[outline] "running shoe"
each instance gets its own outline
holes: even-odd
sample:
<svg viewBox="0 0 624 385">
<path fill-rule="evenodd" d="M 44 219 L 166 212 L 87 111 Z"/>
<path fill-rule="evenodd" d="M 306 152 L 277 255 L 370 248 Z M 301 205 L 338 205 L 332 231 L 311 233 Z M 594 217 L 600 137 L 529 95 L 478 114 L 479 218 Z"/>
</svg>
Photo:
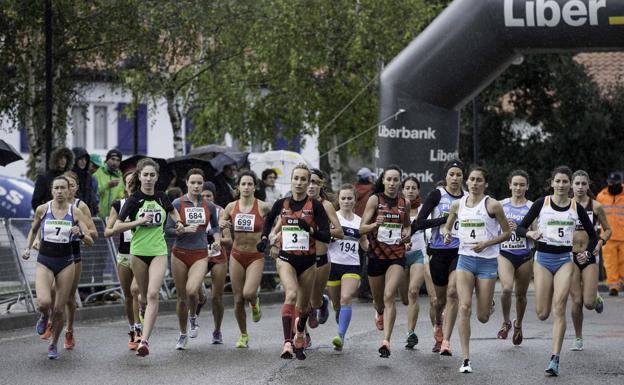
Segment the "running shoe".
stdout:
<svg viewBox="0 0 624 385">
<path fill-rule="evenodd" d="M 507 339 L 509 330 L 513 327 L 512 326 L 511 321 L 504 321 L 499 331 L 498 330 L 497 338 L 500 339 Z"/>
<path fill-rule="evenodd" d="M 180 334 L 176 344 L 176 350 L 185 350 L 187 349 L 188 339 L 188 335 L 184 334 Z"/>
<path fill-rule="evenodd" d="M 130 339 L 128 343 L 128 346 L 129 350 L 135 351 L 137 348 L 139 343 L 138 341 L 140 340 L 135 340 L 135 333 L 134 331 L 130 331 L 128 334 Z"/>
<path fill-rule="evenodd" d="M 595 303 L 595 311 L 599 314 L 601 314 L 603 312 L 604 308 L 604 300 L 601 295 L 597 295 Z"/>
<path fill-rule="evenodd" d="M 342 351 L 343 349 L 344 343 L 343 339 L 340 336 L 336 336 L 332 339 L 332 343 L 334 347 L 334 350 L 338 351 Z"/>
<path fill-rule="evenodd" d="M 308 312 L 308 326 L 313 329 L 318 327 L 319 323 L 318 318 L 317 309 L 311 307 Z"/>
<path fill-rule="evenodd" d="M 248 348 L 249 336 L 246 334 L 241 334 L 241 335 L 236 343 L 236 348 Z"/>
<path fill-rule="evenodd" d="M 58 359 L 58 353 L 56 345 L 52 344 L 51 343 L 48 347 L 48 358 L 51 359 Z"/>
<path fill-rule="evenodd" d="M 199 302 L 196 307 L 195 314 L 198 317 L 202 308 L 207 302 L 207 297 L 205 292 L 203 296 L 203 301 Z M 202 289 L 203 291 L 203 286 Z"/>
<path fill-rule="evenodd" d="M 284 344 L 282 353 L 281 353 L 280 357 L 283 359 L 292 359 L 293 357 L 293 347 L 291 342 L 290 341 L 286 341 Z"/>
<path fill-rule="evenodd" d="M 408 333 L 406 341 L 406 348 L 411 350 L 412 349 L 418 344 L 418 338 L 414 331 Z"/>
<path fill-rule="evenodd" d="M 304 348 L 308 349 L 312 346 L 311 337 L 309 333 L 307 331 L 305 334 L 305 344 Z"/>
<path fill-rule="evenodd" d="M 141 340 L 137 349 L 136 355 L 142 357 L 149 355 L 149 344 L 147 340 Z"/>
<path fill-rule="evenodd" d="M 64 349 L 69 350 L 73 349 L 75 346 L 75 342 L 72 331 L 66 331 L 64 341 Z"/>
<path fill-rule="evenodd" d="M 41 313 L 39 318 L 36 324 L 36 331 L 38 335 L 43 335 L 46 331 L 48 324 L 48 317 L 42 313 Z"/>
<path fill-rule="evenodd" d="M 253 322 L 259 322 L 262 316 L 262 312 L 260 306 L 260 299 L 258 296 L 257 298 L 255 306 L 250 303 L 250 306 L 252 314 L 252 318 Z"/>
<path fill-rule="evenodd" d="M 299 349 L 303 349 L 305 345 L 305 335 L 303 331 L 299 331 L 297 325 L 298 327 L 299 321 L 299 317 L 297 317 L 295 321 L 295 328 L 296 330 L 294 340 L 294 346 L 295 350 Z"/>
<path fill-rule="evenodd" d="M 443 333 L 441 325 L 435 325 L 433 329 L 434 345 L 433 349 L 432 347 L 432 352 L 435 353 L 439 353 L 440 351 L 441 345 L 443 338 Z"/>
<path fill-rule="evenodd" d="M 328 296 L 324 294 L 322 300 L 322 304 L 319 310 L 319 312 L 318 319 L 320 324 L 325 324 L 329 316 L 329 307 L 328 309 L 329 303 L 329 298 Z"/>
<path fill-rule="evenodd" d="M 576 338 L 571 349 L 573 351 L 582 351 L 583 349 L 583 338 Z"/>
<path fill-rule="evenodd" d="M 375 311 L 375 324 L 378 330 L 383 331 L 384 329 L 384 318 L 383 314 L 380 314 Z"/>
<path fill-rule="evenodd" d="M 553 355 L 550 360 L 549 364 L 546 370 L 545 369 L 545 373 L 551 376 L 558 376 L 559 372 L 559 358 Z"/>
<path fill-rule="evenodd" d="M 295 348 L 294 350 L 295 356 L 296 359 L 301 360 L 305 360 L 307 357 L 305 353 L 305 349 L 304 348 L 300 348 L 300 349 Z"/>
<path fill-rule="evenodd" d="M 609 291 L 609 296 L 618 296 L 619 294 L 618 289 L 616 288 L 611 288 Z"/>
<path fill-rule="evenodd" d="M 135 341 L 137 344 L 140 343 L 140 342 L 142 338 L 142 329 L 140 326 L 140 324 L 136 325 L 135 326 Z"/>
<path fill-rule="evenodd" d="M 223 344 L 222 333 L 219 331 L 215 330 L 214 332 L 213 330 L 212 340 L 212 344 Z"/>
<path fill-rule="evenodd" d="M 384 340 L 381 347 L 378 350 L 379 353 L 381 358 L 389 358 L 391 354 L 390 349 L 390 345 L 388 341 L 386 340 Z"/>
<path fill-rule="evenodd" d="M 469 359 L 464 359 L 463 363 L 459 370 L 460 373 L 472 373 L 473 371 L 471 365 L 471 363 Z"/>
<path fill-rule="evenodd" d="M 517 320 L 514 320 L 513 325 L 514 330 L 512 339 L 512 343 L 517 346 L 521 344 L 523 340 L 523 335 L 521 325 L 520 327 L 516 326 L 517 324 Z"/>
<path fill-rule="evenodd" d="M 197 316 L 195 316 L 189 318 L 190 324 L 190 330 L 189 334 L 190 338 L 196 338 L 198 335 L 198 331 L 199 327 L 197 319 Z"/>
<path fill-rule="evenodd" d="M 495 302 L 493 298 L 491 303 L 490 310 L 490 316 L 494 314 L 495 310 Z"/>
<path fill-rule="evenodd" d="M 41 337 L 41 339 L 46 340 L 48 340 L 52 335 L 52 323 L 50 322 L 48 322 L 47 327 L 44 333 Z"/>
<path fill-rule="evenodd" d="M 440 354 L 442 356 L 452 356 L 452 353 L 450 347 L 450 343 L 448 340 L 444 339 L 441 344 L 440 351 L 439 355 Z"/>
</svg>

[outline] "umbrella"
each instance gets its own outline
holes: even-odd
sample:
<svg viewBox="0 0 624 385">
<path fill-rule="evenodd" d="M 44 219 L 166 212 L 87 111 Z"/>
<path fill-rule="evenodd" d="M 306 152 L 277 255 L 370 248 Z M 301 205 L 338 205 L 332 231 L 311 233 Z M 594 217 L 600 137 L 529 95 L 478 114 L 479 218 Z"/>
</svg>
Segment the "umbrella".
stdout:
<svg viewBox="0 0 624 385">
<path fill-rule="evenodd" d="M 4 191 L 6 193 L 0 194 L 0 217 L 7 218 L 27 218 L 32 217 L 31 201 L 34 189 L 34 185 L 32 181 L 28 179 L 5 176 L 0 176 L 0 191 Z"/>
<path fill-rule="evenodd" d="M 270 151 L 262 153 L 249 153 L 248 160 L 251 170 L 253 171 L 260 177 L 261 173 L 266 169 L 274 169 L 278 176 L 276 183 L 276 186 L 280 192 L 285 193 L 289 191 L 291 187 L 290 182 L 290 176 L 293 168 L 297 165 L 302 163 L 310 165 L 299 153 L 283 150 L 276 151 Z"/>
<path fill-rule="evenodd" d="M 176 180 L 176 186 L 181 188 L 184 192 L 186 190 L 186 186 L 184 180 L 185 175 L 191 168 L 200 168 L 204 173 L 206 180 L 212 179 L 216 173 L 210 162 L 201 158 L 191 155 L 184 155 L 167 159 L 167 163 L 169 167 L 175 175 L 180 176 Z"/>
<path fill-rule="evenodd" d="M 188 155 L 197 158 L 205 160 L 209 160 L 220 154 L 231 151 L 231 148 L 226 146 L 214 145 L 206 145 L 194 148 L 190 151 Z"/>
<path fill-rule="evenodd" d="M 243 167 L 247 162 L 248 152 L 226 152 L 218 155 L 214 158 L 209 161 L 213 168 L 215 169 L 216 175 L 220 174 L 226 166 L 234 164 L 239 168 Z"/>
<path fill-rule="evenodd" d="M 0 165 L 5 166 L 11 163 L 19 160 L 23 160 L 22 156 L 19 153 L 12 145 L 8 143 L 3 140 L 0 140 Z"/>
<path fill-rule="evenodd" d="M 169 167 L 165 159 L 161 158 L 149 157 L 152 159 L 159 165 L 159 179 L 156 185 L 156 191 L 165 191 L 169 186 L 171 181 L 175 176 L 172 171 Z M 135 169 L 138 161 L 149 156 L 137 154 L 130 157 L 122 161 L 120 165 L 120 170 L 124 173 L 129 170 Z"/>
</svg>

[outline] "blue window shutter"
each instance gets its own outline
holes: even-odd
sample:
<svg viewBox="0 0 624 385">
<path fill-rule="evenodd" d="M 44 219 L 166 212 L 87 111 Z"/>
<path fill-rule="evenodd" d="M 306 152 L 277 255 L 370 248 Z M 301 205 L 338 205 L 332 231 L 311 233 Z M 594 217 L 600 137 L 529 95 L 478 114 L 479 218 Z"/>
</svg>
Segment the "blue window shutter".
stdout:
<svg viewBox="0 0 624 385">
<path fill-rule="evenodd" d="M 194 125 L 191 118 L 185 118 L 185 154 L 189 154 L 191 147 L 191 142 L 189 137 L 194 128 Z"/>
<path fill-rule="evenodd" d="M 118 112 L 118 144 L 117 148 L 125 155 L 130 155 L 134 153 L 134 117 L 128 117 L 125 113 L 125 109 L 128 103 L 119 103 L 117 108 Z M 138 148 L 138 152 L 143 155 L 147 154 L 147 106 L 144 104 L 139 104 L 138 115 L 139 141 Z"/>
<path fill-rule="evenodd" d="M 24 153 L 28 153 L 29 152 L 29 148 L 27 134 L 26 128 L 22 127 L 21 126 L 19 130 L 20 132 L 20 152 Z"/>
</svg>

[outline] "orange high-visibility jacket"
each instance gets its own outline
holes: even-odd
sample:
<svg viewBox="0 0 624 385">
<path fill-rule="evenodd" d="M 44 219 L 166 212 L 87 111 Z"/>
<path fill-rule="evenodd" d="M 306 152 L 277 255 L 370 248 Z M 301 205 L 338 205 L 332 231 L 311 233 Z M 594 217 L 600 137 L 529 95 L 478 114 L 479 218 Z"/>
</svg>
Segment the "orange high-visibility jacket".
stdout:
<svg viewBox="0 0 624 385">
<path fill-rule="evenodd" d="M 619 195 L 610 195 L 606 187 L 598 194 L 596 200 L 603 205 L 608 221 L 612 229 L 612 233 L 611 240 L 624 241 L 624 189 Z"/>
</svg>

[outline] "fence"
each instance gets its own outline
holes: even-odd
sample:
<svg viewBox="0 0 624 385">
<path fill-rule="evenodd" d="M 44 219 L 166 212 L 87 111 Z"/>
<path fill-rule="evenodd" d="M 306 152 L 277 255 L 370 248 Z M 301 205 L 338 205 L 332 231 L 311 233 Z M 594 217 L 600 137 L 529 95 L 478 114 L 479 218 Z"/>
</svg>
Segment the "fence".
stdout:
<svg viewBox="0 0 624 385">
<path fill-rule="evenodd" d="M 12 237 L 10 235 L 5 218 L 0 218 L 0 304 L 6 305 L 6 311 L 9 312 L 12 306 L 19 303 L 23 303 L 28 312 L 32 312 L 35 308 L 29 283 L 25 278 L 19 255 L 20 249 L 15 247 Z"/>
</svg>

